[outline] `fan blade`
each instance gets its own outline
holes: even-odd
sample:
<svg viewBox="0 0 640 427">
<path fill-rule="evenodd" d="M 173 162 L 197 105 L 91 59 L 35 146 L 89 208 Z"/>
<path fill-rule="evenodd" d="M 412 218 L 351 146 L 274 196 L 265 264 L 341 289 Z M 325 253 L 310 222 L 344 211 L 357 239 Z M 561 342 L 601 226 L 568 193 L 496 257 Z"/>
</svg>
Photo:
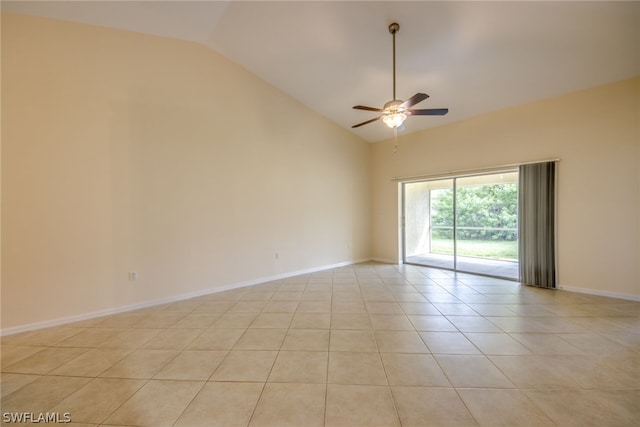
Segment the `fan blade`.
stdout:
<svg viewBox="0 0 640 427">
<path fill-rule="evenodd" d="M 446 115 L 448 112 L 448 108 L 443 108 L 445 109 L 426 109 L 412 110 L 408 110 L 408 112 L 412 115 Z"/>
<path fill-rule="evenodd" d="M 364 122 L 357 124 L 353 126 L 352 127 L 352 128 L 356 128 L 373 122 L 378 120 L 381 119 L 382 116 L 380 116 L 375 118 Z"/>
<path fill-rule="evenodd" d="M 429 95 L 422 93 L 418 93 L 413 96 L 402 103 L 399 107 L 400 108 L 408 109 L 410 107 L 428 98 L 430 96 Z"/>
<path fill-rule="evenodd" d="M 378 108 L 364 106 L 358 105 L 356 106 L 354 106 L 353 109 L 357 109 L 362 110 L 379 112 L 383 112 L 383 110 Z"/>
</svg>

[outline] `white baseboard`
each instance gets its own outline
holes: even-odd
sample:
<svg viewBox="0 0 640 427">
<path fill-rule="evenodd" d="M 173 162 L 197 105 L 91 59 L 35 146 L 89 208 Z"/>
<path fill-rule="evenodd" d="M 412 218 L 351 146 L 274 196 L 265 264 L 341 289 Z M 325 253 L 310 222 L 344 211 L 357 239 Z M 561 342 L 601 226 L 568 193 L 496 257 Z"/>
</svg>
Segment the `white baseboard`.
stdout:
<svg viewBox="0 0 640 427">
<path fill-rule="evenodd" d="M 202 296 L 255 285 L 321 271 L 372 261 L 371 258 L 349 261 L 274 275 L 231 284 L 225 286 L 210 288 L 164 298 L 147 301 L 140 303 L 112 308 L 71 316 L 2 329 L 0 331 L 0 336 L 5 336 L 73 323 L 105 316 L 137 310 L 170 303 Z"/>
<path fill-rule="evenodd" d="M 401 265 L 402 263 L 400 260 L 396 260 L 380 258 L 371 258 L 370 261 L 372 261 L 386 264 Z"/>
<path fill-rule="evenodd" d="M 634 301 L 640 301 L 640 295 L 621 293 L 605 291 L 598 290 L 585 288 L 571 287 L 561 285 L 559 288 L 561 290 L 572 292 L 613 298 Z"/>
</svg>

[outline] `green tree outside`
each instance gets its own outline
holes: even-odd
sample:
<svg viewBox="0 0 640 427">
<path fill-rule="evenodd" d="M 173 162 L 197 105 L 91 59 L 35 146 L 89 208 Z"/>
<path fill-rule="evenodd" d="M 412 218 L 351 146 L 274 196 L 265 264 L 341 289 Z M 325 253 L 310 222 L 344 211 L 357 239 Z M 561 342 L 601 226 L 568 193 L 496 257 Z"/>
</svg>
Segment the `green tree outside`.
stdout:
<svg viewBox="0 0 640 427">
<path fill-rule="evenodd" d="M 517 259 L 518 221 L 518 188 L 515 183 L 503 184 L 468 186 L 456 188 L 456 219 L 458 250 L 459 255 L 480 256 L 491 258 L 510 258 Z M 449 189 L 431 191 L 432 252 L 441 253 L 453 253 L 453 190 Z"/>
<path fill-rule="evenodd" d="M 517 242 L 518 206 L 517 185 L 512 183 L 504 184 L 469 186 L 457 188 L 456 193 L 456 224 L 458 231 L 457 240 L 506 241 Z M 453 239 L 453 190 L 432 190 L 432 213 L 433 239 Z"/>
</svg>

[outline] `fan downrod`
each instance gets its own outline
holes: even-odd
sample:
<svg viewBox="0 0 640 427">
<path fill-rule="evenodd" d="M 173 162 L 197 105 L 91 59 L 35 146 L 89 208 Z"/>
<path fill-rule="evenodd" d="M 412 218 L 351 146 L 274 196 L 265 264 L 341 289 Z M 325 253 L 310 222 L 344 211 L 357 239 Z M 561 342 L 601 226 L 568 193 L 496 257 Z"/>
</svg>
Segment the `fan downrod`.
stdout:
<svg viewBox="0 0 640 427">
<path fill-rule="evenodd" d="M 400 27 L 399 24 L 395 22 L 389 25 L 389 31 L 392 36 L 393 48 L 392 52 L 393 58 L 393 96 L 392 100 L 395 101 L 396 99 L 396 47 L 395 36 L 396 32 L 398 32 Z"/>
</svg>

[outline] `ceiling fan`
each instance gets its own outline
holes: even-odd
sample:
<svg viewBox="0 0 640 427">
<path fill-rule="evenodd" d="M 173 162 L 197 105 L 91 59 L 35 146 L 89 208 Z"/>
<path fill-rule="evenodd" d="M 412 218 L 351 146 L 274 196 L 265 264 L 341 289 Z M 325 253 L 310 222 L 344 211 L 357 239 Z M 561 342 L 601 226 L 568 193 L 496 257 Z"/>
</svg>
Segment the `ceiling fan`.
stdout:
<svg viewBox="0 0 640 427">
<path fill-rule="evenodd" d="M 396 99 L 396 84 L 395 35 L 398 31 L 400 27 L 396 22 L 389 25 L 389 31 L 392 35 L 393 39 L 393 100 L 386 103 L 382 109 L 358 105 L 353 107 L 354 109 L 370 111 L 381 113 L 381 115 L 377 117 L 352 126 L 353 129 L 373 122 L 381 119 L 390 128 L 395 129 L 402 125 L 408 116 L 413 115 L 446 115 L 449 110 L 445 108 L 439 109 L 411 109 L 411 107 L 428 98 L 428 94 L 418 93 L 404 101 Z"/>
</svg>

